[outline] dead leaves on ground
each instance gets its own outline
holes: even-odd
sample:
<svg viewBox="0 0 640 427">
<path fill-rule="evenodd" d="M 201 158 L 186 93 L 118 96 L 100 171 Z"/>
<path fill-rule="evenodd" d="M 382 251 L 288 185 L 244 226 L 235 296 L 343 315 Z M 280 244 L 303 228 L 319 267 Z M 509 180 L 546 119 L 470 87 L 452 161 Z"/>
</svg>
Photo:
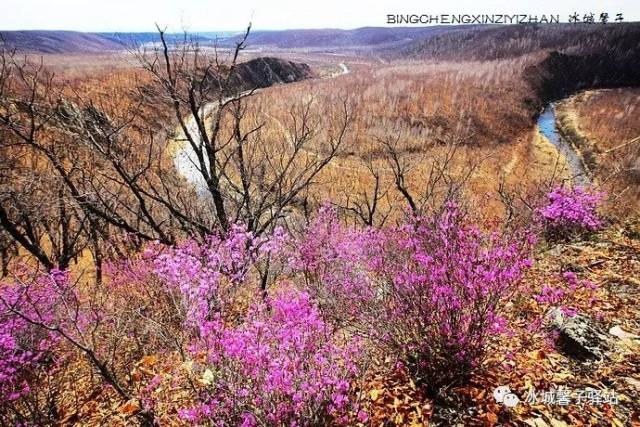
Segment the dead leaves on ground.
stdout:
<svg viewBox="0 0 640 427">
<path fill-rule="evenodd" d="M 607 332 L 615 327 L 612 339 L 616 340 L 616 349 L 603 361 L 580 362 L 567 357 L 556 350 L 543 327 L 493 342 L 483 369 L 472 379 L 471 384 L 449 390 L 445 394 L 444 402 L 436 403 L 427 397 L 407 378 L 397 373 L 391 375 L 377 374 L 367 385 L 364 406 L 370 415 L 369 426 L 461 425 L 482 426 L 507 425 L 541 427 L 588 426 L 629 426 L 640 427 L 640 342 L 633 335 L 640 335 L 640 309 L 637 298 L 640 287 L 640 240 L 629 237 L 629 233 L 611 227 L 590 240 L 555 246 L 538 255 L 536 264 L 528 279 L 527 285 L 539 290 L 544 283 L 559 283 L 563 271 L 574 271 L 579 277 L 600 285 L 592 292 L 578 292 L 571 295 L 571 306 L 605 324 Z M 572 403 L 568 405 L 551 404 L 540 402 L 531 405 L 524 400 L 531 388 L 540 391 L 556 389 L 562 386 L 575 392 L 588 388 L 614 391 L 618 399 L 618 404 Z M 532 300 L 517 305 L 526 312 L 512 313 L 511 324 L 514 330 L 525 331 L 532 318 L 543 314 L 545 309 Z M 495 402 L 492 393 L 494 387 L 506 384 L 521 400 L 514 409 Z M 619 338 L 619 330 L 625 333 Z"/>
<path fill-rule="evenodd" d="M 435 400 L 427 395 L 403 371 L 388 371 L 389 359 L 372 370 L 359 391 L 359 407 L 369 415 L 367 421 L 358 425 L 375 427 L 439 425 L 560 427 L 567 426 L 640 426 L 640 342 L 634 337 L 640 334 L 640 307 L 637 302 L 640 276 L 640 240 L 634 240 L 622 231 L 611 228 L 599 234 L 592 240 L 556 246 L 538 255 L 537 262 L 525 285 L 538 289 L 545 283 L 557 283 L 563 271 L 574 271 L 579 277 L 601 285 L 592 293 L 578 292 L 572 295 L 571 304 L 582 313 L 598 318 L 617 341 L 616 349 L 603 361 L 581 362 L 566 357 L 553 348 L 543 327 L 526 333 L 531 318 L 543 314 L 544 309 L 531 299 L 509 305 L 512 309 L 510 322 L 513 329 L 520 332 L 493 342 L 484 365 L 468 384 L 446 390 Z M 176 408 L 188 406 L 191 392 L 185 387 L 194 369 L 178 360 L 165 360 L 156 355 L 145 355 L 131 370 L 131 380 L 141 388 L 148 387 L 149 396 L 161 403 L 157 409 L 162 425 L 181 425 Z M 86 386 L 88 401 L 76 412 L 67 414 L 62 425 L 91 425 L 99 420 L 110 425 L 129 425 L 141 406 L 138 401 L 121 402 L 107 389 Z M 549 390 L 562 386 L 575 391 L 588 387 L 614 390 L 619 404 L 577 404 L 563 405 L 525 402 L 525 397 L 530 390 Z M 506 384 L 521 400 L 515 408 L 509 408 L 494 401 L 493 389 Z M 149 387 L 154 378 L 159 378 L 157 386 Z M 357 416 L 353 414 L 354 425 Z"/>
</svg>

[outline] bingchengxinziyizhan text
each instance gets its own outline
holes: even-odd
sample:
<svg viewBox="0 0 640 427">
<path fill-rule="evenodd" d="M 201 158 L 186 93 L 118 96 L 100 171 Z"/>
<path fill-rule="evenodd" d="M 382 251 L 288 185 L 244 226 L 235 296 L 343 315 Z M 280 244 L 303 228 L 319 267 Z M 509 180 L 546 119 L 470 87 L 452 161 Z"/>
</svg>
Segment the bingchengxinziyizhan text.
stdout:
<svg viewBox="0 0 640 427">
<path fill-rule="evenodd" d="M 562 21 L 560 14 L 544 14 L 540 15 L 520 14 L 428 14 L 424 13 L 420 14 L 386 14 L 386 23 L 399 25 L 410 24 L 436 24 L 440 25 L 455 24 L 555 24 L 563 22 L 593 24 L 598 23 L 605 24 L 611 22 L 619 23 L 624 21 L 622 14 L 618 13 L 611 15 L 605 12 L 597 14 L 592 12 L 580 14 L 576 12 L 568 16 L 567 21 Z"/>
</svg>

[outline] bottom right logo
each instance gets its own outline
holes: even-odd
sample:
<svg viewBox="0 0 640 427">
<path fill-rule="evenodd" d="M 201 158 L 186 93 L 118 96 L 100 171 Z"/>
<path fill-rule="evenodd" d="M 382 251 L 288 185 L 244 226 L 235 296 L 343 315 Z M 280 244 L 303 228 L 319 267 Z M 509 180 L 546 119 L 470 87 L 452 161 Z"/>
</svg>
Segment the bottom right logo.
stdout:
<svg viewBox="0 0 640 427">
<path fill-rule="evenodd" d="M 513 394 L 508 386 L 499 386 L 494 389 L 493 395 L 497 403 L 501 403 L 508 407 L 512 408 L 516 406 L 520 400 L 517 395 Z"/>
</svg>

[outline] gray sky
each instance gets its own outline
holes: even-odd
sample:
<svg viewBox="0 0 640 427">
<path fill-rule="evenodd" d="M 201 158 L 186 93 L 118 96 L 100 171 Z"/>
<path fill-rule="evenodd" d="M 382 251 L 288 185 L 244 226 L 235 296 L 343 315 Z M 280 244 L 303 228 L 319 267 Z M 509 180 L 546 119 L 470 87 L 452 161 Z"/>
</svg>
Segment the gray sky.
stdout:
<svg viewBox="0 0 640 427">
<path fill-rule="evenodd" d="M 618 13 L 623 13 L 625 21 L 640 21 L 640 0 L 451 0 L 436 2 L 425 0 L 316 0 L 312 2 L 297 0 L 140 0 L 0 0 L 0 30 L 23 29 L 44 29 L 90 31 L 153 31 L 155 21 L 173 31 L 241 30 L 252 19 L 255 29 L 318 28 L 352 28 L 364 26 L 385 26 L 387 14 L 401 14 L 405 13 L 434 14 L 559 14 L 564 22 L 572 11 L 581 14 L 592 12 L 597 16 L 602 12 L 607 12 L 611 17 Z"/>
</svg>

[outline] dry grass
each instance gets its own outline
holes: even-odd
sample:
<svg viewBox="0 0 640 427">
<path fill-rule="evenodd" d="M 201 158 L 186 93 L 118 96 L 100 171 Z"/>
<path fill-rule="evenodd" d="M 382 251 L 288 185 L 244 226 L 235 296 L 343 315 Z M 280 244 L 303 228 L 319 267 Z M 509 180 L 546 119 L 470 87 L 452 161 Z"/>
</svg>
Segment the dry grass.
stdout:
<svg viewBox="0 0 640 427">
<path fill-rule="evenodd" d="M 637 116 L 640 112 L 640 88 L 625 88 L 621 89 L 601 90 L 584 92 L 573 98 L 580 129 L 589 137 L 596 140 L 599 148 L 603 150 L 611 148 L 640 135 L 640 121 Z"/>
<path fill-rule="evenodd" d="M 640 109 L 640 89 L 636 88 L 590 91 L 584 92 L 572 97 L 560 105 L 559 112 L 564 118 L 563 125 L 569 133 L 582 142 L 586 155 L 591 161 L 594 173 L 603 186 L 612 195 L 611 210 L 621 216 L 626 216 L 631 213 L 636 213 L 640 207 L 640 141 L 626 145 L 624 144 L 640 135 L 640 121 L 637 116 Z"/>
<path fill-rule="evenodd" d="M 377 63 L 350 65 L 351 73 L 332 79 L 319 79 L 271 88 L 259 94 L 252 100 L 257 121 L 264 122 L 267 142 L 275 144 L 284 137 L 282 129 L 288 127 L 290 106 L 313 101 L 316 114 L 322 114 L 343 98 L 348 98 L 355 116 L 354 130 L 341 156 L 323 171 L 312 196 L 319 201 L 330 201 L 343 206 L 373 186 L 373 178 L 365 166 L 369 160 L 380 174 L 383 188 L 391 189 L 381 203 L 381 211 L 394 210 L 397 215 L 404 211 L 405 205 L 393 187 L 393 175 L 389 169 L 380 140 L 398 138 L 404 158 L 412 165 L 410 188 L 415 192 L 420 192 L 435 161 L 441 158 L 449 142 L 460 143 L 450 168 L 452 175 L 462 178 L 472 168 L 466 192 L 473 202 L 481 203 L 489 215 L 500 215 L 503 208 L 495 194 L 502 177 L 509 186 L 537 186 L 537 182 L 566 177 L 563 160 L 549 143 L 540 136 L 535 127 L 534 114 L 525 101 L 528 91 L 519 74 L 531 59 L 521 58 L 516 60 L 465 63 L 443 62 L 395 62 L 388 64 Z M 322 153 L 323 147 L 317 146 L 315 150 Z"/>
<path fill-rule="evenodd" d="M 352 132 L 340 157 L 321 173 L 309 198 L 318 202 L 327 201 L 344 205 L 373 186 L 373 178 L 365 167 L 368 160 L 380 172 L 382 185 L 389 190 L 381 205 L 381 210 L 405 211 L 401 197 L 393 191 L 393 177 L 383 154 L 380 139 L 399 138 L 403 154 L 412 166 L 410 187 L 419 192 L 434 162 L 444 152 L 443 143 L 453 142 L 462 143 L 451 166 L 454 175 L 463 176 L 470 168 L 474 169 L 467 186 L 467 195 L 483 204 L 491 215 L 501 214 L 501 205 L 495 194 L 502 177 L 509 186 L 533 187 L 554 177 L 561 179 L 566 177 L 564 162 L 557 152 L 535 129 L 534 112 L 528 101 L 532 96 L 521 75 L 523 69 L 540 58 L 534 55 L 499 61 L 453 62 L 406 61 L 385 62 L 371 58 L 357 58 L 348 56 L 277 52 L 286 59 L 310 63 L 320 76 L 327 77 L 334 73 L 341 62 L 348 64 L 351 73 L 334 78 L 322 78 L 269 88 L 250 99 L 253 113 L 249 123 L 265 123 L 263 138 L 266 144 L 281 148 L 291 121 L 291 108 L 312 101 L 316 117 L 327 116 L 343 98 L 349 99 L 355 119 Z M 127 90 L 144 83 L 144 77 L 132 58 L 126 54 L 108 55 L 46 55 L 43 61 L 82 94 L 113 100 L 113 108 L 126 100 Z M 640 125 L 631 118 L 640 97 L 637 91 L 599 91 L 573 104 L 580 107 L 576 113 L 582 131 L 605 149 L 640 132 Z M 159 123 L 169 118 L 164 111 L 151 111 L 146 115 Z M 309 155 L 323 152 L 322 143 L 309 149 Z M 248 51 L 246 58 L 270 53 Z"/>
</svg>

